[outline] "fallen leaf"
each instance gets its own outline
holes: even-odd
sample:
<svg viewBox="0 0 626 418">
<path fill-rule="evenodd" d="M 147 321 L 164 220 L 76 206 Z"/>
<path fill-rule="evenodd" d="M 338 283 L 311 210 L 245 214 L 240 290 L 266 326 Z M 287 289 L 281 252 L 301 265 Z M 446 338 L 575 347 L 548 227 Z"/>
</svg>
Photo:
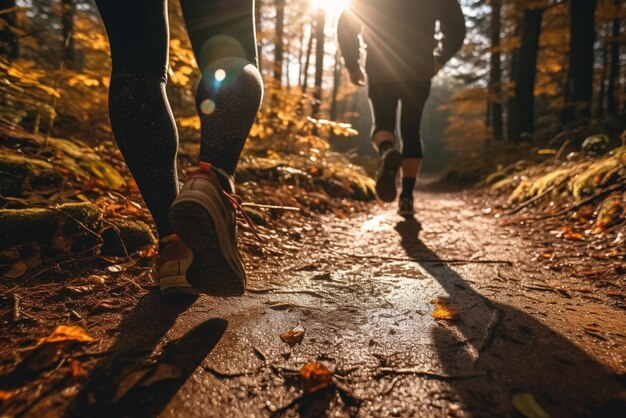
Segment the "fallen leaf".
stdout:
<svg viewBox="0 0 626 418">
<path fill-rule="evenodd" d="M 448 305 L 446 301 L 438 298 L 431 301 L 431 304 L 435 305 L 435 308 L 432 313 L 433 318 L 437 320 L 453 320 L 457 319 L 459 314 L 458 309 L 452 307 Z"/>
<path fill-rule="evenodd" d="M 0 390 L 0 401 L 6 401 L 10 400 L 13 396 L 15 394 L 11 391 Z"/>
<path fill-rule="evenodd" d="M 298 326 L 281 334 L 280 335 L 280 339 L 284 342 L 291 346 L 296 344 L 301 343 L 304 337 L 305 331 L 302 325 L 298 325 Z"/>
<path fill-rule="evenodd" d="M 78 295 L 89 293 L 93 291 L 93 286 L 87 285 L 83 285 L 79 286 L 68 286 L 64 289 L 70 293 Z"/>
<path fill-rule="evenodd" d="M 299 372 L 299 375 L 302 380 L 305 391 L 311 393 L 327 388 L 332 383 L 332 373 L 322 363 L 312 362 L 302 366 Z"/>
<path fill-rule="evenodd" d="M 49 336 L 42 338 L 37 342 L 36 346 L 40 346 L 44 344 L 64 342 L 90 342 L 95 340 L 90 336 L 89 336 L 83 328 L 79 326 L 71 326 L 59 325 Z"/>
<path fill-rule="evenodd" d="M 513 395 L 512 401 L 513 405 L 521 414 L 527 418 L 550 418 L 550 416 L 537 402 L 532 394 L 528 393 L 518 393 Z"/>
<path fill-rule="evenodd" d="M 136 261 L 131 259 L 130 261 L 120 264 L 111 265 L 107 267 L 107 270 L 114 273 L 121 272 L 126 270 L 131 267 L 133 267 L 136 263 Z"/>
<path fill-rule="evenodd" d="M 10 279 L 16 279 L 20 277 L 26 273 L 29 267 L 27 263 L 23 260 L 20 260 L 12 265 L 10 269 L 2 275 Z"/>
<path fill-rule="evenodd" d="M 158 245 L 156 244 L 149 244 L 145 246 L 136 251 L 136 253 L 139 257 L 144 258 L 151 258 L 156 256 L 158 252 Z"/>
<path fill-rule="evenodd" d="M 20 277 L 25 274 L 28 270 L 41 264 L 41 259 L 40 254 L 37 252 L 23 259 L 18 261 L 12 265 L 8 272 L 2 274 L 4 276 L 11 279 L 16 279 Z"/>
<path fill-rule="evenodd" d="M 127 188 L 129 192 L 136 194 L 140 193 L 139 192 L 139 189 L 137 185 L 137 184 L 133 178 L 128 178 L 130 179 L 126 179 Z"/>
<path fill-rule="evenodd" d="M 579 232 L 568 232 L 563 235 L 564 239 L 581 241 L 585 239 L 585 235 Z"/>
<path fill-rule="evenodd" d="M 548 251 L 544 251 L 539 254 L 541 258 L 550 260 L 551 259 L 554 257 L 554 253 Z"/>
<path fill-rule="evenodd" d="M 87 280 L 90 284 L 95 285 L 104 285 L 106 282 L 109 276 L 92 274 L 87 277 Z"/>
</svg>

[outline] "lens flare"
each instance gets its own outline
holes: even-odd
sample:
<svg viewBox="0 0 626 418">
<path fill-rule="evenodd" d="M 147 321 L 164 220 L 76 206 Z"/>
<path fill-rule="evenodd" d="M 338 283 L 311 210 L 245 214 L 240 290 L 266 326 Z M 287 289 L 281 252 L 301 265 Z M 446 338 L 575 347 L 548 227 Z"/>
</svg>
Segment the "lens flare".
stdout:
<svg viewBox="0 0 626 418">
<path fill-rule="evenodd" d="M 214 101 L 210 99 L 206 99 L 201 102 L 200 107 L 200 111 L 205 115 L 209 115 L 211 114 L 215 111 L 216 105 Z"/>
<path fill-rule="evenodd" d="M 222 81 L 224 80 L 226 76 L 226 72 L 222 69 L 218 69 L 215 73 L 215 80 L 218 81 Z"/>
</svg>

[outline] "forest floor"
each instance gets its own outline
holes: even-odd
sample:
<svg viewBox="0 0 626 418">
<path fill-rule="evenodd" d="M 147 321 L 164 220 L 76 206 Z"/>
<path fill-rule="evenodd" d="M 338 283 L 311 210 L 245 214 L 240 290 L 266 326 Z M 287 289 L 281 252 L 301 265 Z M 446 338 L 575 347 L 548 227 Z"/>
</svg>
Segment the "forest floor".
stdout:
<svg viewBox="0 0 626 418">
<path fill-rule="evenodd" d="M 23 316 L 2 339 L 3 367 L 21 367 L 11 385 L 2 385 L 2 416 L 149 416 L 184 417 L 295 416 L 371 416 L 424 417 L 435 416 L 618 417 L 626 411 L 626 314 L 623 301 L 622 264 L 604 268 L 598 278 L 571 272 L 594 268 L 584 259 L 555 267 L 541 256 L 545 242 L 524 238 L 519 225 L 506 225 L 483 208 L 485 197 L 475 192 L 441 192 L 430 188 L 416 193 L 417 220 L 399 218 L 393 205 L 365 204 L 354 212 L 305 217 L 288 211 L 275 231 L 262 229 L 269 238 L 266 244 L 247 242 L 246 263 L 250 271 L 247 295 L 234 299 L 201 297 L 181 300 L 163 299 L 151 279 L 147 262 L 102 270 L 105 282 L 84 292 L 41 286 L 38 291 L 21 292 Z M 75 335 L 32 349 L 33 344 L 52 330 L 41 327 L 62 323 L 79 327 L 89 335 Z"/>
</svg>

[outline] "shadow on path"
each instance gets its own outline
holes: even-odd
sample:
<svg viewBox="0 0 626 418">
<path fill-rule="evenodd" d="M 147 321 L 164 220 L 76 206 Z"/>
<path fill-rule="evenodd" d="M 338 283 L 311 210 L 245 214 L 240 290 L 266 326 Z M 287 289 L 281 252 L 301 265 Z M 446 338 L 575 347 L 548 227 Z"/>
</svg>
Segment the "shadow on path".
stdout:
<svg viewBox="0 0 626 418">
<path fill-rule="evenodd" d="M 88 381 L 67 410 L 65 417 L 155 417 L 160 413 L 185 382 L 213 349 L 223 335 L 227 327 L 227 321 L 220 318 L 213 318 L 203 322 L 178 339 L 169 341 L 161 347 L 159 346 L 179 315 L 191 306 L 195 299 L 189 298 L 175 300 L 162 298 L 157 289 L 142 298 L 133 312 L 123 318 L 119 328 L 119 334 L 110 350 L 111 354 L 101 361 L 90 374 Z"/>
<path fill-rule="evenodd" d="M 501 417 L 513 415 L 512 396 L 516 393 L 530 393 L 553 417 L 626 417 L 626 403 L 616 399 L 619 392 L 624 393 L 625 387 L 624 377 L 613 374 L 570 341 L 529 315 L 511 306 L 493 301 L 478 293 L 452 267 L 442 263 L 419 263 L 447 292 L 450 304 L 459 308 L 460 318 L 454 321 L 439 321 L 433 332 L 433 339 L 443 374 L 454 377 L 449 381 L 465 410 L 472 416 L 482 417 L 495 416 Z M 416 259 L 440 259 L 419 239 L 420 225 L 414 218 L 397 223 L 396 228 L 401 237 L 401 244 L 409 257 Z"/>
</svg>

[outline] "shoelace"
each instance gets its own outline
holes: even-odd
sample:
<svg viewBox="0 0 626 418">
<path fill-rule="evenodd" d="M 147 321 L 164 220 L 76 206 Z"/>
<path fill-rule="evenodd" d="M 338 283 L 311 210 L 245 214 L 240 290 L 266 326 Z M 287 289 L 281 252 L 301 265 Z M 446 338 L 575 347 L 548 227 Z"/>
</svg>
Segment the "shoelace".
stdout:
<svg viewBox="0 0 626 418">
<path fill-rule="evenodd" d="M 241 204 L 241 198 L 236 194 L 223 191 L 224 194 L 231 203 L 235 211 L 235 217 L 237 224 L 244 226 L 248 226 L 252 231 L 255 235 L 258 240 L 262 242 L 264 241 L 260 234 L 257 226 L 254 222 L 245 212 Z"/>
</svg>

